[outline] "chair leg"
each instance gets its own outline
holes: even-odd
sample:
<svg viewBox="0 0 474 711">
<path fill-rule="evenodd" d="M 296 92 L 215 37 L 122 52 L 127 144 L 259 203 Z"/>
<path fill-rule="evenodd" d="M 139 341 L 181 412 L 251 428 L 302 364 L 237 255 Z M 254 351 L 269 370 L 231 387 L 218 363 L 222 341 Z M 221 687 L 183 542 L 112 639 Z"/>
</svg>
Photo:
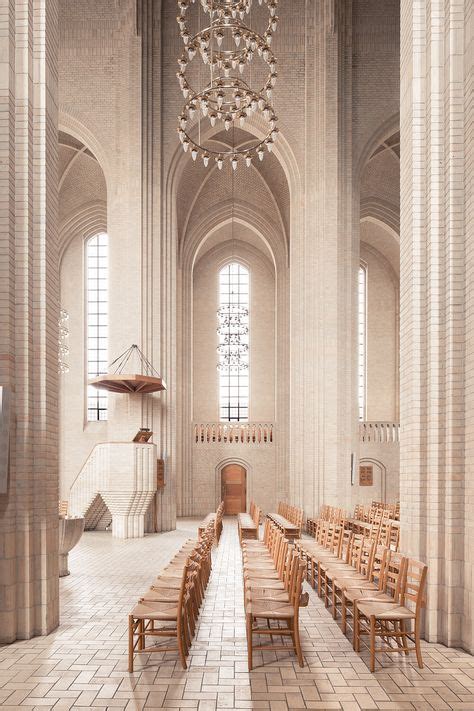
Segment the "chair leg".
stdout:
<svg viewBox="0 0 474 711">
<path fill-rule="evenodd" d="M 399 623 L 399 627 L 400 631 L 402 634 L 402 639 L 403 647 L 405 647 L 405 655 L 408 656 L 409 654 L 408 644 L 408 640 L 406 634 L 406 629 L 405 620 L 401 620 Z"/>
<path fill-rule="evenodd" d="M 129 615 L 129 633 L 128 656 L 128 669 L 129 673 L 133 673 L 134 650 L 133 649 L 134 638 L 133 629 L 133 624 L 134 620 L 132 615 Z"/>
<path fill-rule="evenodd" d="M 251 614 L 246 614 L 246 625 L 247 641 L 248 663 L 248 670 L 251 671 L 253 667 L 252 648 L 252 628 L 253 622 Z"/>
<path fill-rule="evenodd" d="M 359 612 L 356 604 L 354 604 L 353 613 L 353 645 L 354 651 L 359 652 L 360 650 L 360 627 Z"/>
<path fill-rule="evenodd" d="M 417 617 L 415 620 L 415 628 L 414 632 L 415 642 L 415 648 L 417 660 L 419 668 L 423 668 L 424 664 L 423 663 L 421 648 L 420 639 L 420 627 L 419 620 Z"/>
<path fill-rule="evenodd" d="M 342 631 L 345 635 L 346 634 L 347 628 L 347 607 L 346 609 L 347 602 L 345 596 L 344 591 L 341 591 L 341 615 L 342 621 L 341 619 Z"/>
<path fill-rule="evenodd" d="M 138 648 L 140 651 L 144 649 L 145 645 L 145 624 L 144 620 L 140 620 L 139 625 L 139 630 L 138 628 L 139 633 Z"/>
<path fill-rule="evenodd" d="M 301 648 L 299 632 L 299 623 L 297 618 L 294 618 L 292 626 L 292 635 L 295 649 L 300 667 L 304 667 L 304 661 Z"/>
<path fill-rule="evenodd" d="M 325 607 L 328 608 L 329 606 L 329 581 L 326 575 L 325 576 L 325 591 L 324 589 Z"/>
<path fill-rule="evenodd" d="M 370 668 L 371 672 L 375 672 L 375 622 L 376 624 L 375 616 L 371 615 L 370 618 Z"/>
<path fill-rule="evenodd" d="M 184 623 L 185 625 L 185 620 L 183 619 L 180 624 L 178 621 L 177 628 L 177 640 L 179 656 L 180 657 L 183 669 L 187 669 L 185 646 L 183 635 L 184 633 L 182 627 Z"/>
</svg>

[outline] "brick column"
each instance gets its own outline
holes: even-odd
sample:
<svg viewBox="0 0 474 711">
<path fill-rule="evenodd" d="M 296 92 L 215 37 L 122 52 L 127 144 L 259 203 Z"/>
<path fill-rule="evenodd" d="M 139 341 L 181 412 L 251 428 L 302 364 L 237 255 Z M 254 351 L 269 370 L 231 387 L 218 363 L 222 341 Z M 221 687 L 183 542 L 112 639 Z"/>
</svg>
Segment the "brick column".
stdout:
<svg viewBox="0 0 474 711">
<path fill-rule="evenodd" d="M 2 55 L 0 170 L 2 193 L 0 204 L 2 227 L 0 238 L 0 382 L 10 388 L 12 404 L 10 466 L 7 494 L 0 495 L 0 643 L 47 633 L 57 626 L 59 617 L 58 554 L 57 390 L 58 278 L 56 233 L 57 195 L 57 55 L 57 6 L 55 0 L 17 0 L 3 3 L 0 17 Z"/>
<path fill-rule="evenodd" d="M 401 481 L 402 549 L 429 563 L 428 600 L 425 631 L 427 639 L 473 650 L 473 512 L 474 470 L 472 451 L 474 428 L 473 409 L 474 354 L 472 339 L 474 278 L 472 245 L 466 240 L 469 220 L 472 234 L 472 171 L 468 171 L 468 126 L 472 133 L 472 65 L 469 92 L 467 67 L 469 44 L 472 52 L 472 0 L 403 0 L 401 23 L 401 435 Z"/>
<path fill-rule="evenodd" d="M 351 126 L 351 2 L 333 0 L 326 2 L 308 3 L 306 11 L 307 32 L 305 52 L 306 94 L 299 101 L 306 111 L 305 130 L 306 160 L 301 168 L 303 188 L 302 206 L 292 195 L 294 213 L 302 214 L 298 227 L 293 227 L 290 242 L 290 349 L 291 369 L 289 458 L 290 470 L 290 501 L 304 506 L 307 515 L 314 515 L 323 503 L 348 506 L 350 502 L 350 465 L 354 439 L 355 405 L 354 355 L 356 351 L 354 316 L 355 257 L 358 247 L 351 228 L 352 211 Z"/>
</svg>

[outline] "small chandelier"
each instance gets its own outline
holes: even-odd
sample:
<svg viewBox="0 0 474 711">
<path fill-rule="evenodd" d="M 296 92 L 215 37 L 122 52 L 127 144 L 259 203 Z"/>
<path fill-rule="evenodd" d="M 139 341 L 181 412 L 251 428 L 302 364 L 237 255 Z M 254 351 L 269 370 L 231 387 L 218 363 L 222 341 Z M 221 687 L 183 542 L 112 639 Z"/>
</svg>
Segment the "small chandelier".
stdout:
<svg viewBox="0 0 474 711">
<path fill-rule="evenodd" d="M 59 331 L 58 336 L 58 374 L 64 374 L 69 372 L 69 365 L 62 359 L 69 354 L 69 348 L 66 341 L 69 336 L 69 331 L 66 324 L 69 319 L 69 314 L 65 309 L 61 308 L 60 311 L 60 315 L 58 321 L 58 327 Z"/>
<path fill-rule="evenodd" d="M 249 168 L 256 157 L 262 162 L 266 151 L 271 152 L 278 136 L 277 119 L 273 106 L 273 90 L 277 81 L 277 61 L 271 48 L 273 35 L 278 25 L 277 0 L 259 0 L 259 4 L 267 7 L 269 15 L 266 30 L 260 34 L 244 24 L 244 17 L 250 13 L 253 0 L 200 0 L 205 13 L 209 14 L 210 24 L 193 35 L 189 28 L 187 12 L 194 0 L 178 0 L 179 13 L 177 20 L 185 49 L 178 60 L 179 69 L 177 77 L 185 102 L 178 120 L 178 134 L 184 151 L 189 153 L 195 162 L 199 156 L 206 168 L 211 162 L 221 169 L 225 160 L 230 160 L 232 168 L 236 169 L 241 159 Z M 266 127 L 263 138 L 256 138 L 240 147 L 214 149 L 211 139 L 206 140 L 201 134 L 201 121 L 205 120 L 212 128 L 220 124 L 227 131 L 237 125 L 243 128 L 251 116 L 261 116 L 260 123 Z M 188 66 L 196 54 L 200 54 L 203 64 L 209 68 L 211 80 L 203 87 L 192 87 L 186 74 Z M 256 88 L 244 76 L 255 58 L 259 57 L 267 67 L 266 76 L 262 85 Z"/>
</svg>

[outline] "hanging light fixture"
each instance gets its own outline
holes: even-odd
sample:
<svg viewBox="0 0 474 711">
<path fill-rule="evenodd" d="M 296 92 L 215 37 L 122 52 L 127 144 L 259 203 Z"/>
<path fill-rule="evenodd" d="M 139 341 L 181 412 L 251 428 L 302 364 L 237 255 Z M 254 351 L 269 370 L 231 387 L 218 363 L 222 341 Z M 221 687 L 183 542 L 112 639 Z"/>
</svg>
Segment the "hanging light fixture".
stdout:
<svg viewBox="0 0 474 711">
<path fill-rule="evenodd" d="M 278 0 L 259 0 L 259 4 L 266 6 L 268 12 L 267 27 L 261 35 L 244 23 L 245 16 L 250 14 L 253 0 L 201 0 L 200 5 L 209 16 L 209 24 L 193 35 L 189 26 L 187 13 L 194 0 L 178 0 L 178 13 L 177 20 L 185 49 L 178 59 L 179 70 L 177 74 L 180 87 L 186 102 L 178 118 L 178 133 L 184 152 L 190 152 L 194 161 L 199 155 L 206 166 L 211 162 L 203 157 L 213 155 L 219 168 L 224 160 L 231 160 L 233 169 L 237 169 L 239 155 L 244 157 L 247 168 L 252 164 L 252 157 L 257 156 L 263 161 L 264 148 L 271 150 L 277 134 L 276 124 L 277 118 L 273 109 L 273 89 L 277 81 L 276 59 L 271 48 L 273 34 L 277 28 L 279 18 L 276 14 Z M 259 123 L 265 127 L 263 139 L 256 138 L 242 148 L 233 146 L 233 151 L 213 148 L 212 143 L 201 137 L 201 120 L 209 121 L 211 127 L 221 124 L 226 131 L 237 122 L 241 128 L 253 116 L 260 117 Z M 198 53 L 201 57 L 203 64 L 209 68 L 210 80 L 204 87 L 194 88 L 190 83 L 186 74 L 189 64 Z M 256 89 L 244 75 L 257 55 L 266 66 L 266 76 L 262 85 Z"/>
<path fill-rule="evenodd" d="M 69 370 L 69 365 L 64 361 L 64 357 L 69 354 L 69 348 L 67 344 L 67 340 L 69 336 L 69 331 L 66 324 L 69 319 L 69 313 L 61 307 L 58 322 L 59 333 L 58 334 L 58 374 L 66 374 Z"/>
<path fill-rule="evenodd" d="M 218 323 L 217 332 L 219 336 L 219 343 L 217 351 L 219 357 L 217 367 L 222 372 L 238 372 L 248 369 L 248 359 L 249 345 L 242 340 L 249 334 L 248 321 L 249 312 L 246 307 L 238 303 L 237 295 L 231 290 L 228 303 L 223 303 L 217 311 Z M 231 169 L 231 228 L 232 264 L 234 259 L 235 236 L 234 231 L 235 179 L 233 168 Z M 234 148 L 234 131 L 232 131 L 232 148 Z"/>
<path fill-rule="evenodd" d="M 242 337 L 247 335 L 249 331 L 247 323 L 249 313 L 248 309 L 238 304 L 229 303 L 221 306 L 217 311 L 218 321 L 219 324 L 217 329 L 221 342 L 217 348 L 217 352 L 219 356 L 219 361 L 217 365 L 218 370 L 226 372 L 237 372 L 248 369 L 248 363 L 247 358 L 249 350 L 248 344 L 242 342 Z"/>
</svg>

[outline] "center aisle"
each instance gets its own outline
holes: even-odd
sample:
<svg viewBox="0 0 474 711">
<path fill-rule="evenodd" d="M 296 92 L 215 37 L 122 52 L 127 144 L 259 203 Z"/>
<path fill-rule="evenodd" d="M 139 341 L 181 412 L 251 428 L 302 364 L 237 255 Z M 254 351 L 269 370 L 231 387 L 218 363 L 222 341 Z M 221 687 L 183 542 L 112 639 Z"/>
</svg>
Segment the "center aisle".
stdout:
<svg viewBox="0 0 474 711">
<path fill-rule="evenodd" d="M 214 552 L 213 569 L 189 658 L 189 671 L 205 671 L 201 691 L 192 697 L 210 701 L 209 705 L 199 705 L 200 711 L 216 708 L 211 701 L 217 701 L 217 708 L 269 708 L 277 710 L 287 708 L 342 708 L 336 700 L 334 706 L 312 704 L 322 700 L 316 685 L 331 696 L 335 691 L 330 679 L 337 685 L 346 686 L 340 668 L 343 661 L 351 671 L 348 677 L 357 678 L 357 672 L 367 674 L 367 667 L 355 653 L 314 592 L 305 584 L 310 596 L 309 606 L 300 610 L 302 647 L 306 665 L 302 670 L 291 651 L 254 651 L 254 671 L 248 672 L 242 573 L 242 562 L 236 518 L 224 518 L 223 534 L 219 546 Z M 216 683 L 219 687 L 217 700 L 215 695 Z M 281 707 L 277 702 L 285 702 Z"/>
<path fill-rule="evenodd" d="M 214 550 L 213 570 L 199 620 L 197 633 L 190 652 L 188 672 L 183 672 L 176 666 L 173 675 L 175 683 L 180 686 L 180 694 L 171 705 L 170 688 L 165 698 L 163 707 L 198 707 L 198 711 L 253 708 L 281 711 L 300 708 L 351 711 L 374 709 L 458 708 L 457 706 L 423 705 L 429 697 L 442 704 L 443 700 L 437 693 L 432 665 L 439 668 L 449 663 L 440 653 L 440 645 L 425 646 L 426 666 L 421 673 L 408 662 L 385 660 L 386 667 L 375 675 L 371 674 L 362 658 L 356 653 L 313 590 L 305 584 L 310 596 L 309 606 L 300 610 L 301 641 L 305 663 L 304 669 L 299 667 L 296 657 L 290 652 L 254 652 L 254 670 L 248 673 L 243 595 L 242 566 L 236 518 L 224 518 L 223 534 L 218 548 Z M 169 674 L 169 661 L 156 674 L 155 684 Z M 423 684 L 423 694 L 409 694 L 418 683 Z"/>
</svg>

